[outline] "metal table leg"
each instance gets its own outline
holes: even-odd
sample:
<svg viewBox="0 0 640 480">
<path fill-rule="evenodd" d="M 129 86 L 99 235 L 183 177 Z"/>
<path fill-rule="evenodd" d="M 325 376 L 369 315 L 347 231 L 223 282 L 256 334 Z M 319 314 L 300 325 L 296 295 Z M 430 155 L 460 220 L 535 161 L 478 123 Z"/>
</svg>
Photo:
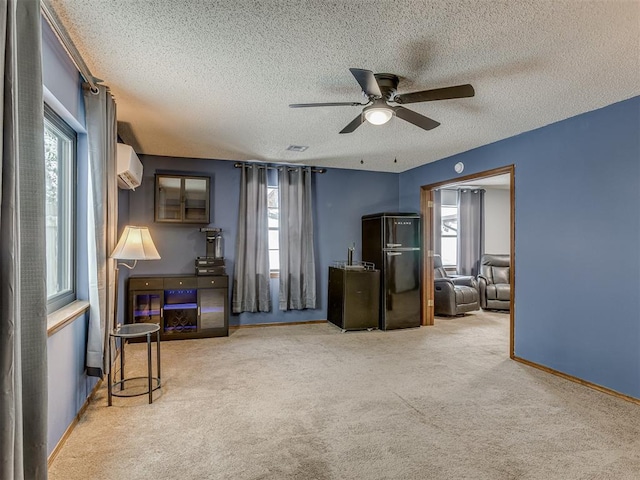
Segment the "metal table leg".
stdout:
<svg viewBox="0 0 640 480">
<path fill-rule="evenodd" d="M 108 370 L 108 378 L 107 376 L 108 384 L 108 406 L 112 406 L 112 353 L 111 355 L 112 342 L 113 336 L 109 332 L 108 349 L 108 362 L 107 366 Z"/>
<path fill-rule="evenodd" d="M 124 378 L 125 378 L 124 372 L 125 358 L 125 345 L 126 341 L 125 337 L 120 339 L 121 344 L 120 353 L 120 372 L 121 390 L 124 390 L 125 386 Z"/>
<path fill-rule="evenodd" d="M 146 335 L 147 339 L 147 352 L 148 374 L 148 383 L 149 401 L 150 405 L 153 401 L 152 375 L 151 351 L 151 332 Z"/>
<path fill-rule="evenodd" d="M 157 364 L 157 375 L 159 387 L 157 388 L 161 388 L 162 383 L 161 382 L 161 365 L 160 344 L 160 331 L 156 331 L 156 342 Z"/>
</svg>

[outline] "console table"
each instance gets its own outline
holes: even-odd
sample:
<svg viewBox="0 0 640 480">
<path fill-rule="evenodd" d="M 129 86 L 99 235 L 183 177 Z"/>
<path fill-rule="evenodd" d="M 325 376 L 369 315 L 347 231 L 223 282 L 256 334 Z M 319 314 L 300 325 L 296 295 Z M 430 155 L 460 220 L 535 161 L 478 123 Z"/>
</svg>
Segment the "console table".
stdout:
<svg viewBox="0 0 640 480">
<path fill-rule="evenodd" d="M 160 325 L 160 336 L 162 340 L 228 336 L 228 275 L 203 276 L 165 275 L 159 276 L 130 277 L 128 281 L 128 317 L 126 323 L 155 323 Z"/>
</svg>

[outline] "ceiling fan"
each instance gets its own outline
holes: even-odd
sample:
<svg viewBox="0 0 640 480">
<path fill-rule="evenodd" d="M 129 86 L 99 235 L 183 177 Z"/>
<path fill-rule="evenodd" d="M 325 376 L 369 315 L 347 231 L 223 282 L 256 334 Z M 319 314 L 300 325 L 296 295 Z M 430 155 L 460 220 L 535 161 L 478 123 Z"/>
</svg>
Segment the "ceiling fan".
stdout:
<svg viewBox="0 0 640 480">
<path fill-rule="evenodd" d="M 312 103 L 306 104 L 289 104 L 291 108 L 321 107 L 328 106 L 360 106 L 364 107 L 361 113 L 338 133 L 351 133 L 362 124 L 365 120 L 375 125 L 381 125 L 389 121 L 394 115 L 425 130 L 431 130 L 441 124 L 434 120 L 401 106 L 403 104 L 440 100 L 473 97 L 475 93 L 474 89 L 470 84 L 399 94 L 397 92 L 399 77 L 393 74 L 382 73 L 376 74 L 369 70 L 350 68 L 351 72 L 362 89 L 364 96 L 368 99 L 368 103 L 349 102 Z M 391 102 L 400 104 L 396 106 L 388 104 Z"/>
</svg>

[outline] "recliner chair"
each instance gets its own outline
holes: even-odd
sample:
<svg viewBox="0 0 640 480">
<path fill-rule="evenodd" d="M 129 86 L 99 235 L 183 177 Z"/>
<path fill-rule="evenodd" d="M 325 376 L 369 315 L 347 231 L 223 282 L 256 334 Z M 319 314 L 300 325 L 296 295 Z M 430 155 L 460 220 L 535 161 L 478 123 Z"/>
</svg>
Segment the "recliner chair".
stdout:
<svg viewBox="0 0 640 480">
<path fill-rule="evenodd" d="M 478 281 L 480 296 L 480 305 L 482 309 L 505 310 L 510 310 L 510 255 L 506 254 L 486 254 L 481 257 L 480 273 L 478 276 Z"/>
<path fill-rule="evenodd" d="M 445 315 L 452 316 L 461 314 L 479 309 L 479 298 L 476 280 L 473 276 L 463 276 L 449 277 L 446 271 L 443 267 L 440 255 L 434 255 L 434 313 L 437 315 Z"/>
</svg>

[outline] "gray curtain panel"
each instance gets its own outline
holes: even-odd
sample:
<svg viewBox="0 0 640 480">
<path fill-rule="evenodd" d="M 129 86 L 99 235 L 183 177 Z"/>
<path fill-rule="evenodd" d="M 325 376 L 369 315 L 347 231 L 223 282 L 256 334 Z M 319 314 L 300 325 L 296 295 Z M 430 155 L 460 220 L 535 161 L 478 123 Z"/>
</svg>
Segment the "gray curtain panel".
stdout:
<svg viewBox="0 0 640 480">
<path fill-rule="evenodd" d="M 442 205 L 441 198 L 441 190 L 433 190 L 433 220 L 434 224 L 433 233 L 433 246 L 434 254 L 439 255 L 441 254 L 441 243 L 442 229 L 441 225 L 442 221 L 442 213 L 441 209 Z"/>
<path fill-rule="evenodd" d="M 117 239 L 117 204 L 116 151 L 117 145 L 116 108 L 114 100 L 107 87 L 99 86 L 97 95 L 85 83 L 83 87 L 89 155 L 88 182 L 88 254 L 89 298 L 90 304 L 86 362 L 88 375 L 100 377 L 109 372 L 108 357 L 105 353 L 105 348 L 109 345 L 108 337 L 113 321 L 115 286 L 115 265 L 109 255 L 115 247 Z"/>
<path fill-rule="evenodd" d="M 236 248 L 236 258 L 234 272 L 233 286 L 232 309 L 234 313 L 247 312 L 271 312 L 270 286 L 270 275 L 268 243 L 268 208 L 267 185 L 267 172 L 264 166 L 244 164 L 241 173 L 240 199 Z"/>
<path fill-rule="evenodd" d="M 312 188 L 312 173 L 310 167 L 280 168 L 278 177 L 279 199 L 279 243 L 280 261 L 279 284 L 279 310 L 288 310 L 313 309 L 316 305 L 316 279 L 314 253 L 313 227 Z"/>
<path fill-rule="evenodd" d="M 0 404 L 0 478 L 16 480 L 47 479 L 47 352 L 45 245 L 45 211 L 44 116 L 42 86 L 40 0 L 5 0 L 0 3 L 0 50 L 5 55 L 0 65 L 4 84 L 2 100 L 2 159 L 0 170 Z"/>
<path fill-rule="evenodd" d="M 458 258 L 457 262 L 459 274 L 477 276 L 479 273 L 479 262 L 484 250 L 484 190 L 478 189 L 476 190 L 460 190 L 458 197 Z"/>
</svg>

